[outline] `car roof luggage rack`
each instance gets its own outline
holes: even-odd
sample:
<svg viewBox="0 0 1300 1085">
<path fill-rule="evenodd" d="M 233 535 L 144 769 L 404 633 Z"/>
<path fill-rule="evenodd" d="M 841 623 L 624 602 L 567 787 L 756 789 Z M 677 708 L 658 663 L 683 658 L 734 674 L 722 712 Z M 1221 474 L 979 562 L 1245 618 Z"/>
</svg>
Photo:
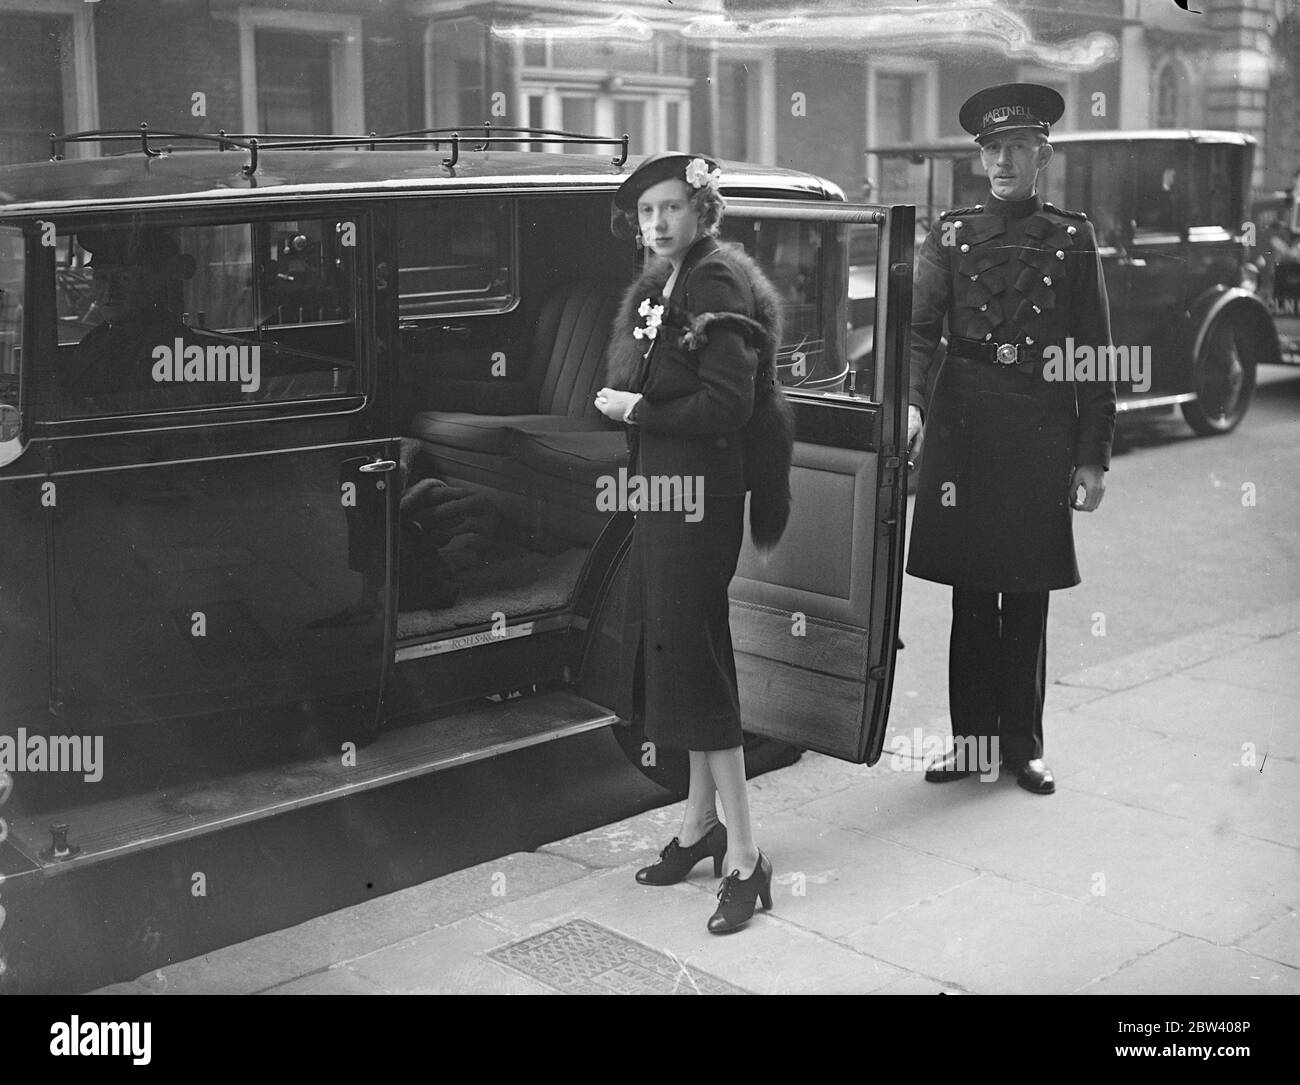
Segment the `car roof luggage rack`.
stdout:
<svg viewBox="0 0 1300 1085">
<path fill-rule="evenodd" d="M 153 130 L 143 121 L 137 129 L 101 129 L 63 134 L 49 133 L 51 162 L 64 158 L 58 147 L 72 143 L 90 143 L 139 142 L 142 153 L 151 159 L 173 151 L 170 145 L 160 150 L 151 145 L 150 139 L 179 139 L 215 143 L 220 151 L 242 149 L 249 153 L 249 160 L 240 170 L 249 178 L 257 171 L 259 150 L 312 150 L 363 146 L 375 151 L 377 145 L 398 146 L 424 146 L 431 143 L 436 151 L 444 141 L 450 144 L 451 154 L 443 159 L 444 168 L 453 168 L 459 161 L 462 142 L 472 142 L 472 150 L 485 151 L 493 144 L 588 144 L 620 147 L 620 154 L 612 160 L 612 165 L 623 167 L 629 154 L 629 136 L 611 137 L 556 130 L 483 124 L 481 136 L 474 128 L 430 128 L 383 134 L 374 133 L 364 136 L 229 133 L 224 130 L 212 133 Z"/>
</svg>

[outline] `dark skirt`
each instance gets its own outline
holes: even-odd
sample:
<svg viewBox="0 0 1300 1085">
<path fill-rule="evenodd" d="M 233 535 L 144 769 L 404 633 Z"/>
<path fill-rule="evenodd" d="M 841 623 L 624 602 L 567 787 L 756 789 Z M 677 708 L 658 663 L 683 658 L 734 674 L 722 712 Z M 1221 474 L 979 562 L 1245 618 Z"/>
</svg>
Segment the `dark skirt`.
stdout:
<svg viewBox="0 0 1300 1085">
<path fill-rule="evenodd" d="M 627 590 L 620 657 L 618 714 L 626 719 L 643 720 L 647 740 L 665 748 L 703 751 L 729 749 L 743 744 L 734 655 L 729 624 L 728 586 L 734 574 L 743 540 L 744 496 L 708 497 L 703 502 L 703 517 L 688 523 L 681 512 L 641 512 L 636 515 L 628 564 Z"/>
</svg>

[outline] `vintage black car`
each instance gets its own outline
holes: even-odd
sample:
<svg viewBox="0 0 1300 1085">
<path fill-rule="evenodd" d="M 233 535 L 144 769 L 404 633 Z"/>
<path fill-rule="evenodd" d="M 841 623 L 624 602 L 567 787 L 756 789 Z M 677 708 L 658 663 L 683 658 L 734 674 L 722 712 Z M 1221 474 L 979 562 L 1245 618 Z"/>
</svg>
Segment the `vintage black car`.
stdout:
<svg viewBox="0 0 1300 1085">
<path fill-rule="evenodd" d="M 1279 338 L 1282 360 L 1287 364 L 1300 365 L 1300 174 L 1290 190 L 1278 192 L 1252 205 L 1250 219 L 1255 229 L 1254 262 L 1259 278 L 1259 292 L 1273 317 Z"/>
<path fill-rule="evenodd" d="M 0 740 L 11 752 L 83 735 L 107 738 L 102 776 L 51 808 L 36 773 L 17 766 L 7 831 L 34 871 L 60 869 L 612 723 L 638 766 L 669 785 L 680 781 L 685 760 L 655 755 L 609 709 L 631 514 L 602 506 L 598 493 L 626 464 L 626 436 L 593 409 L 611 317 L 640 256 L 609 233 L 610 197 L 627 173 L 626 140 L 511 129 L 355 139 L 93 132 L 54 141 L 55 160 L 0 169 L 0 362 L 4 439 L 0 446 Z M 798 414 L 792 526 L 771 555 L 745 550 L 731 594 L 743 707 L 754 735 L 869 763 L 880 755 L 892 679 L 903 553 L 902 446 L 914 209 L 849 205 L 835 185 L 808 174 L 724 162 L 725 235 L 761 262 L 786 300 L 781 370 Z M 854 233 L 869 233 L 879 260 L 875 368 L 847 372 L 845 285 Z M 303 730 L 320 738 L 314 752 L 291 761 L 248 754 L 248 743 Z M 126 787 L 125 749 L 167 785 L 149 791 Z M 70 145 L 119 153 L 62 158 Z M 143 750 L 117 738 L 131 732 L 151 735 Z M 48 825 L 62 821 L 69 831 L 51 846 Z"/>
<path fill-rule="evenodd" d="M 1054 157 L 1039 181 L 1043 198 L 1064 208 L 1084 211 L 1095 226 L 1109 296 L 1113 345 L 1126 353 L 1117 357 L 1119 411 L 1178 407 L 1195 432 L 1208 435 L 1230 432 L 1243 420 L 1253 395 L 1258 365 L 1281 362 L 1277 331 L 1257 288 L 1247 203 L 1255 143 L 1251 137 L 1231 132 L 1158 130 L 1053 135 Z M 922 144 L 877 147 L 867 152 L 873 199 L 913 202 L 918 208 L 917 229 L 922 238 L 936 215 L 950 207 L 972 206 L 987 199 L 988 185 L 974 142 L 965 137 Z M 859 318 L 869 313 L 870 271 L 856 274 Z"/>
</svg>

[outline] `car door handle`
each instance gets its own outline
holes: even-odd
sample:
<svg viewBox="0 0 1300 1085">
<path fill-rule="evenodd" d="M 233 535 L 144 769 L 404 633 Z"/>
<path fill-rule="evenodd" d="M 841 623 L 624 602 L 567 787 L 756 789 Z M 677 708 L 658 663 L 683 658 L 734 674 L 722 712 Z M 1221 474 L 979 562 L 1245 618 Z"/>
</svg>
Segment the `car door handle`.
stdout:
<svg viewBox="0 0 1300 1085">
<path fill-rule="evenodd" d="M 1147 260 L 1140 258 L 1129 258 L 1127 257 L 1120 260 L 1119 263 L 1125 266 L 1136 267 L 1147 267 Z"/>
<path fill-rule="evenodd" d="M 366 473 L 383 472 L 393 471 L 398 465 L 396 461 L 380 459 L 372 462 L 363 464 L 359 467 L 359 471 Z"/>
</svg>

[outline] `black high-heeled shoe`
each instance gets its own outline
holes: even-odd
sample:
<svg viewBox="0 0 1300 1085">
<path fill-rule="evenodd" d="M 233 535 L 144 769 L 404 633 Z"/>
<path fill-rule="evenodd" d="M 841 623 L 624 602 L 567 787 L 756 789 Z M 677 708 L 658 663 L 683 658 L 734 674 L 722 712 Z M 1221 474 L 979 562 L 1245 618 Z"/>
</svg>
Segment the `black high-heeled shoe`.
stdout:
<svg viewBox="0 0 1300 1085">
<path fill-rule="evenodd" d="M 721 934 L 740 929 L 752 918 L 757 900 L 761 899 L 764 909 L 769 910 L 773 907 L 771 892 L 772 865 L 760 850 L 759 859 L 752 874 L 746 879 L 740 878 L 739 870 L 735 870 L 723 880 L 717 895 L 720 903 L 707 925 L 710 933 Z"/>
<path fill-rule="evenodd" d="M 642 885 L 666 886 L 682 881 L 703 858 L 713 855 L 714 877 L 720 877 L 727 846 L 726 827 L 718 823 L 696 843 L 686 848 L 680 846 L 678 837 L 674 837 L 661 852 L 659 862 L 636 871 L 636 881 Z"/>
</svg>

